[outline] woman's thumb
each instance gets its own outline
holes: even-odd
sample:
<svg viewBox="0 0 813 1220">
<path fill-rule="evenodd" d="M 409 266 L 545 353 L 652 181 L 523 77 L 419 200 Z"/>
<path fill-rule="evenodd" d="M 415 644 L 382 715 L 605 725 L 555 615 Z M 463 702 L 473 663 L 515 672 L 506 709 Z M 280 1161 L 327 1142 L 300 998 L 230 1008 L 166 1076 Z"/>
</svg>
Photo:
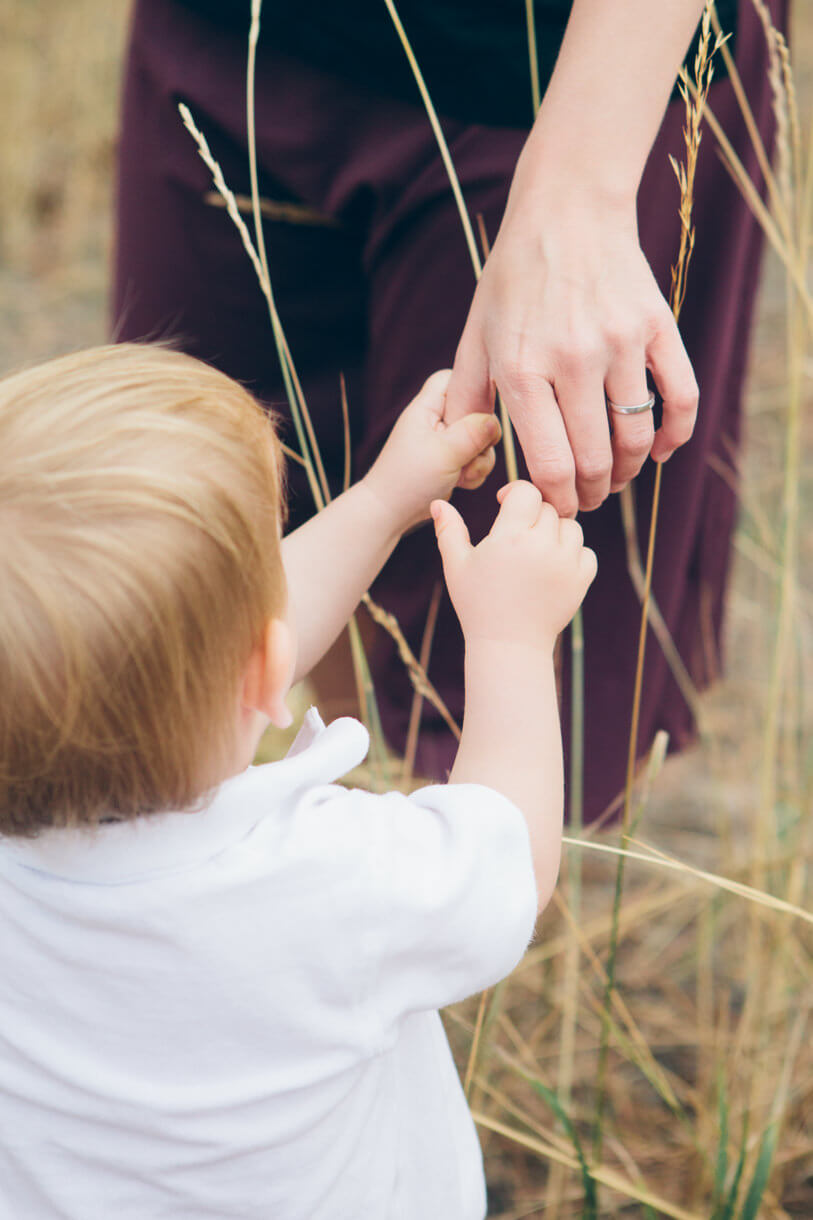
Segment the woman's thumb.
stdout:
<svg viewBox="0 0 813 1220">
<path fill-rule="evenodd" d="M 468 529 L 458 511 L 446 501 L 436 500 L 430 505 L 430 512 L 434 522 L 439 550 L 445 571 L 454 566 L 468 551 L 472 549 Z"/>
</svg>

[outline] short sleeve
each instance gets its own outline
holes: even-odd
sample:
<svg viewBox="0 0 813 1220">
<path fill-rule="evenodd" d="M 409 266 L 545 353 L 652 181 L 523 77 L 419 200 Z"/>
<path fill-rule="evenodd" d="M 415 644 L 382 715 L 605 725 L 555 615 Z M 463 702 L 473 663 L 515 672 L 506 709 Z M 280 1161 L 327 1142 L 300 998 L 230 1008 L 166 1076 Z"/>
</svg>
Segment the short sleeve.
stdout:
<svg viewBox="0 0 813 1220">
<path fill-rule="evenodd" d="M 431 785 L 409 796 L 398 793 L 378 795 L 356 790 L 322 789 L 327 807 L 322 812 L 332 823 L 334 843 L 339 829 L 343 840 L 340 855 L 353 860 L 352 910 L 346 904 L 351 895 L 346 888 L 343 915 L 351 925 L 335 932 L 363 946 L 363 1005 L 372 1004 L 385 1028 L 408 1013 L 440 1008 L 490 986 L 509 974 L 523 955 L 532 936 L 537 912 L 537 897 L 528 831 L 522 814 L 512 802 L 494 790 L 475 784 Z"/>
</svg>

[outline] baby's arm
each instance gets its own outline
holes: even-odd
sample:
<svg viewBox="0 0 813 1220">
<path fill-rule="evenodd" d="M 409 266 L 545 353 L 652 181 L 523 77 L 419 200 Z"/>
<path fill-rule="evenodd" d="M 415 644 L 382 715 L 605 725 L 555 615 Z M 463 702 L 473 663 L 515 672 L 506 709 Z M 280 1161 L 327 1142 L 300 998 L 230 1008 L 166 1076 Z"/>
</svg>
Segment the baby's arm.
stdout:
<svg viewBox="0 0 813 1220">
<path fill-rule="evenodd" d="M 582 530 L 575 521 L 560 519 L 532 485 L 521 481 L 501 490 L 501 510 L 488 537 L 472 549 L 463 521 L 449 504 L 432 505 L 448 588 L 463 628 L 466 645 L 466 702 L 461 742 L 450 777 L 451 783 L 474 782 L 492 787 L 512 800 L 524 815 L 529 830 L 540 911 L 547 904 L 555 886 L 560 860 L 564 788 L 561 739 L 553 662 L 555 639 L 575 612 L 596 572 L 595 554 L 583 546 Z"/>
<path fill-rule="evenodd" d="M 282 551 L 288 584 L 291 615 L 297 636 L 298 652 L 294 682 L 307 675 L 335 641 L 394 548 L 402 533 L 393 514 L 382 512 L 382 506 L 362 480 L 332 502 L 323 510 L 284 539 Z"/>
<path fill-rule="evenodd" d="M 449 496 L 454 486 L 478 487 L 494 465 L 493 445 L 499 437 L 499 425 L 492 415 L 470 415 L 449 428 L 442 423 L 445 388 L 449 373 L 435 373 L 401 415 L 376 462 L 365 477 L 282 541 L 282 554 L 288 582 L 291 611 L 298 638 L 298 658 L 295 681 L 305 676 L 334 642 L 406 529 L 428 517 L 431 501 Z"/>
</svg>

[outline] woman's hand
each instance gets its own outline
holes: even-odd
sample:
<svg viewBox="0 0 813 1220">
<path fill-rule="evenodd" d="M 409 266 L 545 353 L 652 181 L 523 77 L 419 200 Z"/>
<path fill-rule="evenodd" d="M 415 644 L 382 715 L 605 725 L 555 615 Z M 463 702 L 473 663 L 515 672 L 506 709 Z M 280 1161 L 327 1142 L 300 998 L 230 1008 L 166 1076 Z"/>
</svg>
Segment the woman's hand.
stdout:
<svg viewBox="0 0 813 1220">
<path fill-rule="evenodd" d="M 509 201 L 502 227 L 482 275 L 458 349 L 447 397 L 447 417 L 451 422 L 468 412 L 490 410 L 497 387 L 514 426 L 534 483 L 561 515 L 573 516 L 578 509 L 593 509 L 636 476 L 650 451 L 656 460 L 664 460 L 692 435 L 699 391 L 671 311 L 659 290 L 638 242 L 634 203 L 610 205 L 551 180 L 549 190 L 527 190 Z M 649 398 L 648 368 L 663 399 L 663 422 L 655 437 L 652 411 L 624 415 L 608 411 L 605 396 L 620 405 L 638 405 Z"/>
<path fill-rule="evenodd" d="M 519 159 L 502 225 L 478 286 L 456 356 L 447 402 L 448 420 L 493 408 L 495 386 L 502 396 L 522 446 L 533 482 L 563 516 L 594 507 L 636 475 L 650 450 L 654 459 L 663 461 L 692 435 L 699 391 L 673 318 L 639 246 L 635 200 L 639 184 L 680 64 L 704 4 L 698 0 L 574 0 L 561 50 L 534 127 Z M 607 415 L 605 395 L 619 405 L 634 406 L 648 400 L 647 368 L 663 399 L 663 423 L 653 443 L 652 413 Z M 673 197 L 645 204 L 678 208 L 677 187 Z M 615 71 L 617 64 L 633 65 L 630 71 Z"/>
</svg>

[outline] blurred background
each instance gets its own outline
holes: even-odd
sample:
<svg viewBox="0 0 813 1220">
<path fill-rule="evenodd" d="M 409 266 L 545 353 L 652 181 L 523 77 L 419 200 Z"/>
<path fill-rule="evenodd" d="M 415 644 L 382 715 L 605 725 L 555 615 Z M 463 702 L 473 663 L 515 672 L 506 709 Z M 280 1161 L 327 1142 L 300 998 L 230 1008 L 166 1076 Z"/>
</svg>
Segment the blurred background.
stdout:
<svg viewBox="0 0 813 1220">
<path fill-rule="evenodd" d="M 105 340 L 116 121 L 128 5 L 101 0 L 0 0 L 0 375 L 22 365 Z M 751 1106 L 749 1157 L 755 1164 L 775 1098 L 774 1087 L 793 1048 L 793 1083 L 788 1085 L 781 1140 L 759 1216 L 813 1218 L 813 1025 L 797 1031 L 798 1014 L 813 1009 L 813 940 L 810 927 L 776 922 L 773 944 L 790 944 L 790 965 L 782 983 L 786 1004 L 771 1012 L 771 1037 L 728 1057 L 724 1047 L 749 988 L 762 983 L 737 976 L 738 951 L 728 939 L 750 911 L 743 898 L 728 898 L 709 915 L 720 895 L 695 885 L 693 902 L 665 903 L 654 922 L 645 903 L 625 924 L 618 979 L 656 1060 L 691 1082 L 685 1101 L 696 1118 L 694 1139 L 652 1146 L 653 1118 L 640 1094 L 611 1095 L 624 1135 L 606 1151 L 631 1179 L 639 1172 L 662 1192 L 699 1209 L 685 1215 L 708 1216 L 691 1147 L 704 1132 L 713 1144 L 720 1120 L 714 1093 L 714 1055 L 727 1073 L 733 1147 Z M 743 504 L 727 623 L 725 677 L 703 700 L 703 732 L 697 748 L 667 763 L 655 784 L 645 814 L 644 836 L 681 860 L 727 876 L 743 876 L 758 810 L 779 579 L 775 547 L 781 528 L 789 376 L 785 275 L 779 259 L 766 249 L 748 378 L 745 457 L 738 469 L 723 473 L 739 482 Z M 799 686 L 783 700 L 784 745 L 797 779 L 792 792 L 779 783 L 775 819 L 785 825 L 802 871 L 793 891 L 797 904 L 812 907 L 806 870 L 811 844 L 809 825 L 813 804 L 813 700 L 805 698 L 811 675 L 813 564 L 811 497 L 813 414 L 805 409 L 800 488 L 802 511 L 796 629 Z M 538 1216 L 546 1171 L 527 1149 L 505 1147 L 492 1133 L 485 1139 L 494 1216 Z M 555 1075 L 557 1024 L 551 1024 L 549 1044 L 531 1014 L 544 1020 L 546 983 L 525 972 L 512 987 L 499 1021 L 509 1020 L 519 1043 Z M 813 0 L 797 0 L 793 12 L 792 40 L 800 113 L 808 129 L 813 95 Z M 598 953 L 606 952 L 606 909 L 613 873 L 601 858 L 584 853 L 584 919 Z M 625 900 L 631 905 L 665 882 L 650 871 L 632 868 Z M 585 1038 L 573 1088 L 578 1103 L 579 1075 L 594 1069 L 595 1032 L 585 1017 L 577 1035 Z M 582 1215 L 578 1181 L 557 1185 L 557 1215 Z M 764 1055 L 763 1077 L 749 1077 L 748 1102 L 736 1095 L 742 1057 Z M 602 1215 L 655 1216 L 662 1213 L 608 1196 Z M 714 999 L 704 1015 L 696 986 L 707 961 L 715 973 Z M 480 1110 L 505 1118 L 511 1107 L 495 1099 L 493 1083 L 478 1096 Z M 464 1058 L 474 1013 L 464 1008 L 457 1018 L 458 1052 Z M 810 407 L 813 364 L 809 342 L 802 360 L 804 408 Z M 526 1129 L 542 1121 L 542 1103 L 525 1098 L 520 1109 Z M 695 1054 L 701 1045 L 708 1051 L 705 1074 L 684 1068 L 679 1055 Z M 625 1088 L 623 1050 L 610 1075 Z M 708 133 L 699 155 L 718 155 Z M 716 1002 L 723 993 L 731 1003 L 722 1016 Z M 695 1172 L 700 1188 L 686 1181 Z"/>
</svg>

